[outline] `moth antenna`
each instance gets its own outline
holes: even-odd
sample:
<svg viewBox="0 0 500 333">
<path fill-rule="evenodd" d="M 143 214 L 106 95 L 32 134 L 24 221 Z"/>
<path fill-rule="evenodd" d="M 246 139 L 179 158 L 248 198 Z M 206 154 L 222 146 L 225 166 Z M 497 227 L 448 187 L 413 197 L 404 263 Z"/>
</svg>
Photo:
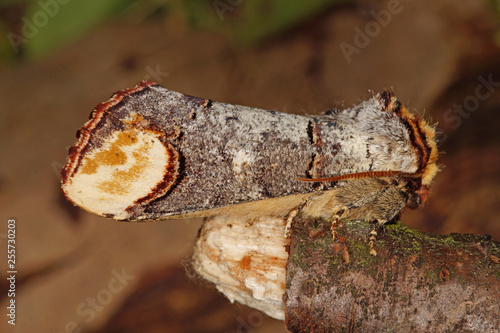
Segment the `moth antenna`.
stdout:
<svg viewBox="0 0 500 333">
<path fill-rule="evenodd" d="M 416 178 L 421 177 L 421 173 L 409 173 L 398 171 L 372 171 L 368 172 L 364 172 L 348 174 L 330 177 L 313 179 L 309 178 L 295 178 L 300 181 L 317 182 L 326 182 L 346 180 L 358 179 L 374 177 L 389 177 L 398 176 L 404 178 Z"/>
</svg>

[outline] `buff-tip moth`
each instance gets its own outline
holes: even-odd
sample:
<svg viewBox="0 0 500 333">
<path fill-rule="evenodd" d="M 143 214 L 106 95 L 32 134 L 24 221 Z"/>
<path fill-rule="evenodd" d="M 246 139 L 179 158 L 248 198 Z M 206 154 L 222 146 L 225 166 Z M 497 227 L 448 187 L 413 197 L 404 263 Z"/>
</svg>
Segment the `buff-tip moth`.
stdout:
<svg viewBox="0 0 500 333">
<path fill-rule="evenodd" d="M 143 81 L 132 88 L 115 93 L 109 101 L 98 105 L 93 111 L 89 120 L 77 133 L 77 142 L 70 150 L 67 162 L 62 171 L 62 188 L 66 198 L 74 204 L 101 216 L 128 221 L 212 217 L 203 227 L 194 253 L 194 267 L 202 275 L 215 283 L 230 298 L 256 307 L 277 318 L 284 318 L 279 294 L 284 288 L 284 270 L 287 253 L 276 249 L 286 244 L 285 238 L 273 236 L 285 232 L 287 219 L 300 208 L 310 216 L 333 219 L 358 219 L 383 224 L 398 217 L 406 206 L 415 208 L 426 201 L 432 181 L 438 170 L 436 162 L 438 155 L 434 128 L 418 115 L 411 113 L 389 92 L 385 91 L 352 108 L 341 110 L 331 110 L 319 116 L 302 116 L 216 102 L 171 91 L 149 81 Z M 251 280 L 250 266 L 240 265 L 242 260 L 261 261 L 264 268 L 272 260 L 276 270 L 268 276 L 259 273 L 260 279 Z M 259 222 L 263 217 L 276 221 L 269 229 Z M 221 229 L 237 229 L 242 237 L 231 231 L 225 239 Z M 209 238 L 215 235 L 222 235 L 214 247 Z M 231 261 L 239 263 L 240 274 L 230 265 Z M 244 292 L 236 290 L 241 282 L 247 286 Z M 276 238 L 273 245 L 266 243 L 268 238 Z M 268 237 L 259 241 L 259 235 Z"/>
</svg>

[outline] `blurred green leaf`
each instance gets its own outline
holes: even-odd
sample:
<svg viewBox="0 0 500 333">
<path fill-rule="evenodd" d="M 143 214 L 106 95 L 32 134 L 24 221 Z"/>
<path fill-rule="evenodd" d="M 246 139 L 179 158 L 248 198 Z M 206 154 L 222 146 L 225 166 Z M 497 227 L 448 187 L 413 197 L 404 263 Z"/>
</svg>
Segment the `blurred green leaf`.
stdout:
<svg viewBox="0 0 500 333">
<path fill-rule="evenodd" d="M 490 0 L 490 1 L 492 4 L 494 8 L 497 12 L 498 15 L 500 12 L 500 0 Z"/>
<path fill-rule="evenodd" d="M 4 21 L 0 28 L 6 37 L 0 45 L 4 57 L 14 54 L 14 56 L 19 53 L 21 49 L 26 57 L 35 57 L 41 55 L 62 44 L 80 35 L 98 23 L 115 15 L 131 4 L 134 0 L 44 0 L 14 1 L 0 3 L 0 10 L 11 9 L 15 6 L 23 5 L 24 10 L 21 16 L 17 18 L 17 22 L 12 22 L 12 18 L 2 17 Z"/>
<path fill-rule="evenodd" d="M 0 39 L 0 56 L 5 59 L 20 57 L 21 53 L 23 57 L 32 58 L 45 54 L 64 43 L 74 39 L 101 22 L 117 15 L 128 9 L 127 16 L 139 16 L 143 19 L 158 12 L 158 8 L 169 5 L 180 9 L 190 25 L 230 36 L 233 40 L 242 45 L 250 45 L 279 32 L 289 29 L 305 19 L 318 14 L 333 5 L 353 0 L 313 0 L 307 1 L 293 0 L 129 0 L 5 0 L 0 0 L 0 34 L 7 37 Z"/>
<path fill-rule="evenodd" d="M 229 35 L 239 43 L 245 45 L 253 44 L 266 37 L 292 27 L 301 21 L 324 10 L 333 5 L 347 2 L 350 0 L 312 0 L 308 1 L 296 0 L 224 0 L 187 0 L 183 2 L 188 20 L 192 25 Z"/>
<path fill-rule="evenodd" d="M 117 0 L 54 0 L 42 0 L 40 1 L 32 1 L 26 12 L 26 19 L 25 26 L 32 22 L 34 30 L 38 30 L 36 34 L 27 44 L 25 49 L 27 56 L 36 56 L 44 53 L 64 42 L 73 39 L 81 34 L 101 21 L 110 17 L 129 5 L 131 1 Z"/>
<path fill-rule="evenodd" d="M 491 5 L 498 19 L 500 19 L 500 0 L 489 0 L 489 2 Z M 495 41 L 497 45 L 500 45 L 500 30 L 498 27 L 495 36 Z"/>
</svg>

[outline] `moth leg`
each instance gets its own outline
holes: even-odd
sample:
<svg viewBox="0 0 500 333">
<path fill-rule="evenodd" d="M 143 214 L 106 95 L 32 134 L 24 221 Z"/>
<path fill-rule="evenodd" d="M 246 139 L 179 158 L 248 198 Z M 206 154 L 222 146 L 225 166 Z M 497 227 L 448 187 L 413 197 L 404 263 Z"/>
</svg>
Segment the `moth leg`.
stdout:
<svg viewBox="0 0 500 333">
<path fill-rule="evenodd" d="M 307 199 L 303 200 L 303 202 L 298 206 L 289 212 L 288 216 L 287 216 L 285 229 L 284 236 L 285 239 L 288 239 L 290 236 L 291 225 L 293 220 L 303 208 L 307 202 L 308 201 L 308 197 Z"/>
<path fill-rule="evenodd" d="M 374 247 L 374 242 L 375 244 L 377 234 L 378 234 L 375 228 L 377 227 L 374 227 L 370 233 L 369 242 L 369 251 L 370 255 L 375 256 L 377 256 L 377 252 Z"/>
<path fill-rule="evenodd" d="M 331 231 L 332 235 L 332 240 L 335 241 L 338 237 L 336 230 L 337 228 L 337 224 L 339 220 L 339 216 L 337 213 L 332 219 Z"/>
<path fill-rule="evenodd" d="M 288 238 L 290 237 L 290 233 L 291 225 L 293 220 L 302 210 L 310 201 L 311 199 L 315 197 L 323 194 L 323 192 L 316 192 L 307 197 L 295 208 L 289 212 L 286 219 L 286 223 L 284 235 L 284 238 Z"/>
<path fill-rule="evenodd" d="M 286 224 L 284 234 L 284 238 L 286 239 L 290 237 L 290 233 L 291 225 L 293 220 L 297 215 L 299 211 L 303 206 L 306 203 L 304 202 L 299 206 L 291 211 L 288 215 L 286 220 Z"/>
<path fill-rule="evenodd" d="M 369 234 L 369 241 L 368 243 L 369 247 L 369 251 L 370 255 L 375 256 L 377 256 L 377 252 L 375 249 L 375 244 L 378 233 L 377 231 L 381 229 L 379 228 L 384 225 L 387 221 L 385 220 L 378 220 Z"/>
<path fill-rule="evenodd" d="M 336 214 L 332 216 L 332 223 L 331 227 L 332 239 L 334 242 L 337 238 L 338 240 L 337 229 L 337 225 L 340 219 L 345 215 L 346 215 L 347 209 L 340 209 Z"/>
</svg>

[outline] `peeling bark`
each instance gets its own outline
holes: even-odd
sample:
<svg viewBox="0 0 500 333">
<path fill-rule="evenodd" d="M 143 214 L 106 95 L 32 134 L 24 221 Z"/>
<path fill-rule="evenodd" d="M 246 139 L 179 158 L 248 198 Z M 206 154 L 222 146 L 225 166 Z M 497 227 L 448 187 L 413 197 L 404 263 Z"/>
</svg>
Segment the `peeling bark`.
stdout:
<svg viewBox="0 0 500 333">
<path fill-rule="evenodd" d="M 372 225 L 361 222 L 340 221 L 337 225 L 338 240 L 332 241 L 331 222 L 319 219 L 297 217 L 292 225 L 287 273 L 286 291 L 284 296 L 287 329 L 294 332 L 497 332 L 500 325 L 500 264 L 500 243 L 494 241 L 488 236 L 453 234 L 447 236 L 426 234 L 411 229 L 401 224 L 387 225 L 379 229 L 375 246 L 378 256 L 370 256 L 368 240 Z"/>
<path fill-rule="evenodd" d="M 222 293 L 232 302 L 236 301 L 261 311 L 276 319 L 284 320 L 284 305 L 282 300 L 285 289 L 286 274 L 285 269 L 288 256 L 285 247 L 286 240 L 284 236 L 286 221 L 278 218 L 264 217 L 250 220 L 239 218 L 234 216 L 230 217 L 217 216 L 212 218 L 207 218 L 199 233 L 192 259 L 192 267 L 196 272 L 207 280 L 213 282 L 218 290 Z"/>
</svg>

